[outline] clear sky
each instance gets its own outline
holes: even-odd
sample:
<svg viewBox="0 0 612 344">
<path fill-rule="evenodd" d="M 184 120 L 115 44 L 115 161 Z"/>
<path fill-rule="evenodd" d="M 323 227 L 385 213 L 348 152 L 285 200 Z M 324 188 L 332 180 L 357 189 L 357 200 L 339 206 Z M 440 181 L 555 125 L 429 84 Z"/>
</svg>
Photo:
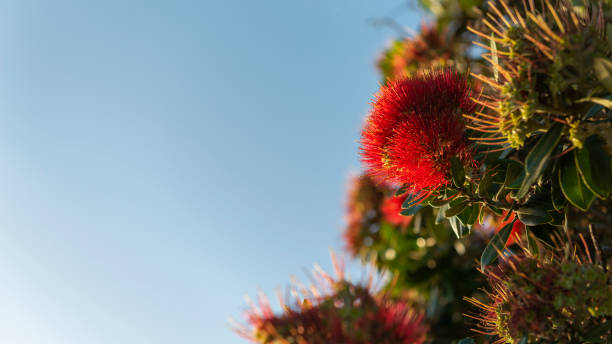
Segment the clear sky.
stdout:
<svg viewBox="0 0 612 344">
<path fill-rule="evenodd" d="M 244 343 L 227 326 L 227 317 L 240 318 L 245 294 L 254 295 L 258 287 L 269 294 L 315 262 L 329 268 L 328 248 L 339 249 L 346 175 L 358 169 L 357 142 L 362 119 L 379 81 L 373 60 L 395 32 L 370 25 L 367 19 L 393 13 L 407 26 L 416 27 L 420 21 L 414 11 L 402 14 L 397 9 L 404 1 L 377 0 L 55 1 L 0 1 L 0 336 L 1 344 L 195 343 Z"/>
</svg>

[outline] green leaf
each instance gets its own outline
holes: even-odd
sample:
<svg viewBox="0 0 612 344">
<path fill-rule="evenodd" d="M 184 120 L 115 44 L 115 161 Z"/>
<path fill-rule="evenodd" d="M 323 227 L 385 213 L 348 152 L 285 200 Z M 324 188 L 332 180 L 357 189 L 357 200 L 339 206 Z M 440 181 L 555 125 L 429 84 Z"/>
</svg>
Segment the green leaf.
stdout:
<svg viewBox="0 0 612 344">
<path fill-rule="evenodd" d="M 496 260 L 498 256 L 498 252 L 502 252 L 505 247 L 507 241 L 510 235 L 515 221 L 512 222 L 503 227 L 501 230 L 494 235 L 485 248 L 482 254 L 481 259 L 481 267 L 483 270 L 489 265 Z"/>
<path fill-rule="evenodd" d="M 413 206 L 407 209 L 403 209 L 400 213 L 401 215 L 406 216 L 412 216 L 414 215 L 423 208 L 422 204 L 418 204 L 420 205 Z"/>
<path fill-rule="evenodd" d="M 582 148 L 577 150 L 575 154 L 575 161 L 583 181 L 588 189 L 600 198 L 605 199 L 608 197 L 612 188 L 612 173 L 610 160 L 609 156 L 603 147 L 604 141 L 596 135 L 588 137 Z"/>
<path fill-rule="evenodd" d="M 469 203 L 465 198 L 459 198 L 456 202 L 454 201 L 450 203 L 450 208 L 445 212 L 445 216 L 448 218 L 452 217 L 459 214 L 460 213 L 466 208 Z"/>
<path fill-rule="evenodd" d="M 404 209 L 408 209 L 418 204 L 422 201 L 427 197 L 427 194 L 423 193 L 425 194 L 416 194 L 418 195 L 412 194 L 408 194 L 406 198 L 403 202 L 401 208 Z"/>
<path fill-rule="evenodd" d="M 575 164 L 575 160 L 573 156 L 575 152 L 572 152 L 563 157 L 559 171 L 559 182 L 562 191 L 567 200 L 573 205 L 581 210 L 586 211 L 590 206 L 595 197 L 593 193 L 582 183 L 579 173 Z"/>
<path fill-rule="evenodd" d="M 587 119 L 597 114 L 604 108 L 602 105 L 598 104 L 594 104 L 589 110 L 584 117 L 584 119 Z M 609 96 L 604 97 L 605 99 L 612 100 L 612 95 L 607 95 Z"/>
<path fill-rule="evenodd" d="M 449 218 L 450 225 L 454 232 L 457 237 L 457 238 L 461 238 L 469 234 L 470 232 L 470 227 L 464 226 L 461 222 L 457 216 L 452 216 L 454 217 Z"/>
<path fill-rule="evenodd" d="M 482 198 L 492 198 L 489 194 L 493 180 L 493 175 L 499 172 L 493 169 L 489 169 L 485 174 L 481 180 L 478 186 L 477 194 Z"/>
<path fill-rule="evenodd" d="M 519 162 L 510 159 L 506 172 L 506 179 L 503 184 L 510 189 L 519 189 L 525 177 L 525 169 L 523 165 Z"/>
<path fill-rule="evenodd" d="M 453 182 L 456 187 L 461 188 L 463 185 L 465 181 L 465 172 L 463 164 L 460 160 L 460 159 L 455 156 L 451 157 L 451 168 L 452 178 Z"/>
<path fill-rule="evenodd" d="M 542 207 L 538 205 L 532 205 L 519 208 L 516 212 L 520 221 L 526 225 L 533 226 L 541 224 L 547 223 L 553 219 L 551 215 Z"/>
<path fill-rule="evenodd" d="M 480 212 L 480 207 L 478 204 L 474 204 L 470 206 L 471 210 L 469 211 L 465 211 L 464 214 L 469 214 L 466 219 L 465 221 L 461 221 L 467 226 L 471 226 L 478 220 Z M 460 220 L 462 220 L 461 216 L 460 215 Z"/>
<path fill-rule="evenodd" d="M 609 92 L 612 92 L 612 61 L 604 58 L 595 58 L 593 67 L 595 72 L 596 77 Z"/>
<path fill-rule="evenodd" d="M 444 198 L 440 199 L 435 199 L 428 203 L 433 207 L 434 207 L 438 208 L 442 206 L 451 202 L 453 200 L 449 198 Z"/>
<path fill-rule="evenodd" d="M 435 223 L 436 224 L 438 224 L 442 222 L 445 218 L 445 211 L 450 208 L 449 204 L 445 204 L 441 206 L 440 207 L 436 216 Z"/>
<path fill-rule="evenodd" d="M 517 194 L 517 198 L 522 198 L 526 195 L 530 188 L 537 180 L 543 172 L 549 161 L 549 157 L 556 147 L 560 139 L 563 128 L 563 125 L 559 123 L 555 123 L 538 141 L 528 154 L 525 161 L 525 178 Z"/>
<path fill-rule="evenodd" d="M 487 207 L 494 213 L 499 216 L 503 214 L 503 210 L 498 208 L 491 205 L 488 205 L 487 203 Z"/>
<path fill-rule="evenodd" d="M 408 187 L 408 184 L 404 184 L 395 192 L 394 196 L 400 196 L 407 192 Z"/>
<path fill-rule="evenodd" d="M 505 199 L 506 195 L 513 189 L 518 189 L 522 183 L 525 173 L 524 168 L 522 164 L 516 161 L 512 160 L 506 160 L 506 173 L 503 175 L 504 179 L 502 184 L 494 198 L 495 201 Z"/>
<path fill-rule="evenodd" d="M 597 104 L 598 104 L 609 109 L 612 109 L 612 100 L 611 100 L 607 98 L 591 97 L 586 97 L 588 98 L 583 98 L 576 101 L 578 103 L 587 102 L 591 102 Z"/>
<path fill-rule="evenodd" d="M 528 342 L 528 335 L 526 334 L 524 334 L 520 341 L 519 340 L 518 344 L 527 344 Z"/>
<path fill-rule="evenodd" d="M 560 211 L 565 207 L 567 201 L 565 197 L 562 192 L 561 187 L 559 183 L 559 178 L 553 177 L 551 181 L 551 198 L 553 206 L 555 210 Z M 558 173 L 556 169 L 553 174 L 554 177 Z"/>
</svg>

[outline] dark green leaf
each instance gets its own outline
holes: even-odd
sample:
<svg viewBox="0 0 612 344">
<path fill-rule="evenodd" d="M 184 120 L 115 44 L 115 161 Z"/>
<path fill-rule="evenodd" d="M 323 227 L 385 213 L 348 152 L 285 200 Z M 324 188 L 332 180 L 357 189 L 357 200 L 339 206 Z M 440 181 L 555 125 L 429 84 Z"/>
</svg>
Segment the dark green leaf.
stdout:
<svg viewBox="0 0 612 344">
<path fill-rule="evenodd" d="M 504 179 L 502 185 L 499 190 L 495 196 L 494 200 L 501 200 L 505 199 L 506 195 L 513 189 L 518 189 L 521 184 L 525 174 L 524 167 L 521 163 L 513 160 L 507 160 L 506 165 L 505 174 L 503 174 Z"/>
<path fill-rule="evenodd" d="M 450 207 L 445 213 L 445 216 L 449 218 L 454 216 L 460 213 L 465 209 L 469 202 L 464 198 L 462 198 L 457 201 L 459 202 L 451 202 Z"/>
<path fill-rule="evenodd" d="M 553 206 L 557 211 L 561 211 L 566 205 L 567 201 L 565 197 L 562 192 L 559 182 L 559 178 L 553 177 L 551 183 L 551 197 Z M 553 176 L 556 176 L 558 172 L 555 169 L 555 173 L 553 173 Z M 561 168 L 558 165 L 557 169 Z"/>
<path fill-rule="evenodd" d="M 465 172 L 463 164 L 460 159 L 455 156 L 454 156 L 452 157 L 451 158 L 451 168 L 452 178 L 453 182 L 456 187 L 461 188 L 463 185 L 465 181 Z"/>
<path fill-rule="evenodd" d="M 442 199 L 435 199 L 430 202 L 430 205 L 437 208 L 449 203 L 450 202 L 453 200 L 448 198 L 444 198 Z"/>
<path fill-rule="evenodd" d="M 551 214 L 552 220 L 548 222 L 550 224 L 554 226 L 562 226 L 564 222 L 564 214 L 561 212 L 552 210 L 547 212 L 550 216 Z"/>
<path fill-rule="evenodd" d="M 395 196 L 400 196 L 407 192 L 408 186 L 407 184 L 403 184 L 395 193 Z"/>
<path fill-rule="evenodd" d="M 522 198 L 526 195 L 530 188 L 537 180 L 543 172 L 549 161 L 549 157 L 556 147 L 560 139 L 563 128 L 563 125 L 559 123 L 555 123 L 538 141 L 528 154 L 526 158 L 525 169 L 525 178 L 517 194 L 517 198 Z"/>
<path fill-rule="evenodd" d="M 499 172 L 492 169 L 489 169 L 485 174 L 479 183 L 477 192 L 480 197 L 483 198 L 493 198 L 491 197 L 490 197 L 489 193 L 493 179 L 493 175 Z"/>
<path fill-rule="evenodd" d="M 609 92 L 612 92 L 612 61 L 604 58 L 595 58 L 593 67 L 595 72 L 596 77 Z"/>
<path fill-rule="evenodd" d="M 506 171 L 506 179 L 503 184 L 510 189 L 519 189 L 522 183 L 525 176 L 525 169 L 523 165 L 519 162 L 510 159 Z"/>
<path fill-rule="evenodd" d="M 511 233 L 514 221 L 505 226 L 498 232 L 494 235 L 485 248 L 482 254 L 481 259 L 481 267 L 483 270 L 489 265 L 496 260 L 498 256 L 498 252 L 502 252 L 505 247 L 505 245 Z"/>
<path fill-rule="evenodd" d="M 582 182 L 575 164 L 575 160 L 573 156 L 574 152 L 573 152 L 563 157 L 559 171 L 559 182 L 562 191 L 567 200 L 576 207 L 584 211 L 586 211 L 590 206 L 595 197 L 594 195 Z"/>
<path fill-rule="evenodd" d="M 419 205 L 413 206 L 407 209 L 403 209 L 400 213 L 401 215 L 406 216 L 411 216 L 415 215 L 418 211 L 422 209 L 423 206 L 420 203 Z"/>
<path fill-rule="evenodd" d="M 416 194 L 418 195 L 412 194 L 408 194 L 406 198 L 403 202 L 401 208 L 404 209 L 408 209 L 418 204 L 422 201 L 427 197 L 427 194 Z"/>
<path fill-rule="evenodd" d="M 516 212 L 520 221 L 526 225 L 533 226 L 541 224 L 547 223 L 553 219 L 552 217 L 544 208 L 537 205 L 528 206 L 519 208 Z"/>
<path fill-rule="evenodd" d="M 585 116 L 584 115 L 584 119 L 587 119 L 597 114 L 604 108 L 602 105 L 598 104 L 594 104 L 589 110 Z M 604 97 L 605 99 L 612 100 L 612 95 L 607 95 L 609 96 Z"/>
<path fill-rule="evenodd" d="M 612 188 L 612 173 L 609 154 L 602 147 L 604 143 L 602 139 L 594 135 L 588 138 L 584 143 L 583 148 L 577 150 L 574 156 L 576 165 L 584 183 L 595 195 L 603 199 L 607 198 Z"/>
<path fill-rule="evenodd" d="M 497 215 L 501 215 L 503 214 L 503 210 L 498 208 L 491 205 L 487 205 L 490 210 Z"/>
<path fill-rule="evenodd" d="M 471 205 L 471 210 L 469 211 L 469 215 L 464 223 L 464 225 L 471 226 L 478 220 L 480 211 L 480 207 L 478 204 L 475 204 Z M 468 211 L 463 212 L 468 214 Z"/>
</svg>

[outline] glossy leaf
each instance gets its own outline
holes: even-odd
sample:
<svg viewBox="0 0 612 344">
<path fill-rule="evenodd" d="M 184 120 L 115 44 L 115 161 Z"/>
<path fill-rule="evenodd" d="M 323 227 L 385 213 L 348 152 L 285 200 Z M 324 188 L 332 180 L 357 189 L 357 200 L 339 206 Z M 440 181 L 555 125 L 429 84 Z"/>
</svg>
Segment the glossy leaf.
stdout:
<svg viewBox="0 0 612 344">
<path fill-rule="evenodd" d="M 605 98 L 593 97 L 590 97 L 586 98 L 580 99 L 576 101 L 577 103 L 588 102 L 598 104 L 609 109 L 612 109 L 612 100 Z"/>
<path fill-rule="evenodd" d="M 459 188 L 461 188 L 463 185 L 465 181 L 465 172 L 463 164 L 457 157 L 453 156 L 452 158 L 451 156 L 451 166 L 452 180 L 455 186 Z"/>
<path fill-rule="evenodd" d="M 567 203 L 567 201 L 561 189 L 559 182 L 559 178 L 553 177 L 551 183 L 551 198 L 553 206 L 555 210 L 560 211 L 564 208 Z M 554 175 L 559 174 L 556 170 Z"/>
<path fill-rule="evenodd" d="M 449 218 L 454 216 L 462 212 L 467 206 L 469 202 L 464 198 L 459 198 L 461 199 L 453 200 L 454 201 L 450 203 L 450 208 L 445 212 L 445 216 Z"/>
<path fill-rule="evenodd" d="M 510 160 L 507 167 L 506 172 L 506 179 L 504 182 L 504 186 L 510 189 L 519 189 L 522 183 L 525 176 L 525 169 L 523 165 L 519 162 L 512 160 Z"/>
<path fill-rule="evenodd" d="M 454 216 L 448 219 L 454 232 L 458 239 L 464 237 L 470 233 L 470 228 L 467 226 L 463 225 L 457 216 Z"/>
<path fill-rule="evenodd" d="M 512 222 L 503 227 L 502 229 L 493 236 L 485 248 L 482 254 L 481 259 L 481 267 L 484 271 L 484 269 L 498 258 L 498 253 L 504 250 L 507 241 L 511 233 L 514 224 L 514 220 Z"/>
<path fill-rule="evenodd" d="M 597 114 L 604 108 L 602 105 L 598 104 L 594 104 L 589 110 L 584 117 L 584 119 L 587 119 Z M 612 100 L 612 95 L 607 95 L 609 96 L 604 97 L 605 99 Z"/>
<path fill-rule="evenodd" d="M 474 204 L 469 207 L 472 208 L 468 211 L 463 212 L 468 215 L 465 220 L 463 225 L 467 225 L 471 226 L 478 220 L 480 212 L 480 207 L 478 204 Z M 460 220 L 462 219 L 460 215 Z"/>
<path fill-rule="evenodd" d="M 593 193 L 583 184 L 577 169 L 573 155 L 573 153 L 565 155 L 562 161 L 558 176 L 561 189 L 564 195 L 569 202 L 576 207 L 584 211 L 586 211 L 590 206 L 595 197 Z"/>
<path fill-rule="evenodd" d="M 408 209 L 419 204 L 427 197 L 427 194 L 423 193 L 425 194 L 416 194 L 418 195 L 412 194 L 408 194 L 408 195 L 402 204 L 401 208 L 404 209 Z"/>
<path fill-rule="evenodd" d="M 583 181 L 588 189 L 597 196 L 603 199 L 608 197 L 612 188 L 612 173 L 609 154 L 603 148 L 604 141 L 597 136 L 591 136 L 585 141 L 582 149 L 578 149 L 574 155 L 576 165 Z"/>
<path fill-rule="evenodd" d="M 407 184 L 404 184 L 396 191 L 394 195 L 396 196 L 400 196 L 407 192 L 408 186 Z"/>
<path fill-rule="evenodd" d="M 526 225 L 533 226 L 550 222 L 553 218 L 547 211 L 545 208 L 538 205 L 528 206 L 519 208 L 516 213 L 520 221 Z"/>
<path fill-rule="evenodd" d="M 420 204 L 411 207 L 407 209 L 403 209 L 400 213 L 401 215 L 406 216 L 412 216 L 414 215 L 423 208 L 422 204 Z"/>
<path fill-rule="evenodd" d="M 493 180 L 493 176 L 499 172 L 493 169 L 489 169 L 485 174 L 479 183 L 477 192 L 480 197 L 483 198 L 492 198 L 489 194 L 492 184 Z"/>
<path fill-rule="evenodd" d="M 435 224 L 439 224 L 440 223 L 446 218 L 445 215 L 445 211 L 450 208 L 449 204 L 445 204 L 441 206 L 440 207 L 436 216 L 435 223 Z"/>
<path fill-rule="evenodd" d="M 543 172 L 549 161 L 549 157 L 556 147 L 560 139 L 563 128 L 563 125 L 559 123 L 555 123 L 538 141 L 528 154 L 525 161 L 525 178 L 517 194 L 517 198 L 522 198 L 526 195 L 530 188 L 537 180 Z"/>
</svg>

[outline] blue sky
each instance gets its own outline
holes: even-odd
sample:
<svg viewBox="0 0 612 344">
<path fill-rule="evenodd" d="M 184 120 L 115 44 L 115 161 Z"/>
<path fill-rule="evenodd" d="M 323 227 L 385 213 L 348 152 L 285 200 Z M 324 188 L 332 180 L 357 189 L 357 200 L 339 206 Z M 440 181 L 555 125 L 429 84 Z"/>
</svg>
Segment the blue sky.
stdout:
<svg viewBox="0 0 612 344">
<path fill-rule="evenodd" d="M 414 28 L 421 22 L 415 12 L 403 13 L 396 10 L 404 1 L 377 0 L 157 1 L 19 1 L 0 2 L 0 225 L 0 342 L 9 344 L 136 343 L 244 343 L 227 327 L 227 317 L 240 317 L 245 294 L 254 295 L 258 287 L 269 294 L 289 282 L 289 277 L 317 263 L 329 269 L 328 248 L 340 249 L 345 181 L 350 171 L 358 170 L 357 142 L 362 119 L 379 81 L 373 60 L 395 32 L 370 26 L 367 19 L 392 13 L 404 24 Z"/>
</svg>

